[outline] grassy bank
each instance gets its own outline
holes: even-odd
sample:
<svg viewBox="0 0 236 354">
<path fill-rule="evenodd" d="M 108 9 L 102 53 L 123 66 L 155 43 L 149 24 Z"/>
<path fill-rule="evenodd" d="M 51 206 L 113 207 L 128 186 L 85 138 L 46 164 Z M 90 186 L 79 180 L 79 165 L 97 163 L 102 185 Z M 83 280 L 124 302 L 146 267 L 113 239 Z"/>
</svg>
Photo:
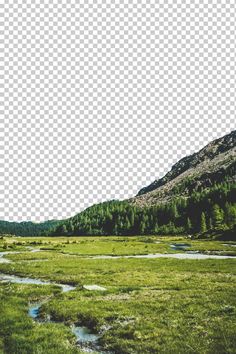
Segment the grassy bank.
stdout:
<svg viewBox="0 0 236 354">
<path fill-rule="evenodd" d="M 216 241 L 194 241 L 180 237 L 175 238 L 140 237 L 71 238 L 8 238 L 0 241 L 0 248 L 11 250 L 24 250 L 23 253 L 8 255 L 12 263 L 0 264 L 0 271 L 4 272 L 77 285 L 76 290 L 62 294 L 57 287 L 47 286 L 1 284 L 2 317 L 0 326 L 2 351 L 6 353 L 78 353 L 79 349 L 75 347 L 75 339 L 69 329 L 68 324 L 75 323 L 88 326 L 96 332 L 101 332 L 100 343 L 105 349 L 117 354 L 142 353 L 235 353 L 236 343 L 236 300 L 235 296 L 236 280 L 236 259 L 183 260 L 173 259 L 92 259 L 87 257 L 94 255 L 131 255 L 135 254 L 183 252 L 170 249 L 170 243 L 189 243 L 189 249 L 207 252 L 233 253 L 236 249 L 229 243 L 225 245 Z M 60 324 L 44 324 L 34 323 L 27 315 L 27 306 L 29 301 L 35 301 L 43 298 L 49 298 L 42 308 L 42 315 L 50 314 L 54 320 L 64 322 Z M 84 289 L 82 285 L 95 285 L 106 287 L 106 291 L 91 291 Z M 42 249 L 42 251 L 34 253 L 27 249 L 28 246 Z"/>
</svg>

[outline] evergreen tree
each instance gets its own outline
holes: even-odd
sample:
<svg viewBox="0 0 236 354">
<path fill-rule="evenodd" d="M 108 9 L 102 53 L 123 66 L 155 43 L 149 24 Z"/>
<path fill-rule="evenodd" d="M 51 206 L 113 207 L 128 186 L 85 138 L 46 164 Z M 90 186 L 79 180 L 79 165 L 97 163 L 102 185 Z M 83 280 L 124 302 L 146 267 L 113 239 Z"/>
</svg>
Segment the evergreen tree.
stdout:
<svg viewBox="0 0 236 354">
<path fill-rule="evenodd" d="M 128 216 L 126 216 L 124 225 L 124 229 L 128 231 L 126 232 L 129 232 L 131 227 L 131 224 L 129 220 Z"/>
<path fill-rule="evenodd" d="M 206 221 L 206 217 L 204 212 L 201 213 L 200 227 L 200 231 L 203 233 L 207 230 Z"/>
<path fill-rule="evenodd" d="M 192 230 L 192 224 L 190 219 L 188 216 L 187 221 L 187 230 L 190 234 Z"/>
<path fill-rule="evenodd" d="M 176 203 L 172 203 L 170 206 L 170 220 L 173 221 L 178 217 L 178 212 L 177 208 Z"/>
<path fill-rule="evenodd" d="M 177 198 L 173 201 L 149 207 L 139 207 L 127 202 L 112 201 L 92 206 L 74 217 L 57 225 L 55 230 L 50 231 L 54 235 L 87 235 L 91 234 L 96 235 L 110 235 L 143 234 L 155 233 L 160 234 L 172 234 L 205 232 L 214 228 L 221 228 L 226 224 L 228 228 L 232 228 L 236 223 L 236 183 L 228 183 L 226 184 L 219 184 L 207 189 L 194 192 L 187 198 Z M 15 229 L 16 225 L 10 225 L 0 221 L 0 233 L 6 233 Z M 17 233 L 23 226 L 19 223 Z"/>
<path fill-rule="evenodd" d="M 226 203 L 225 210 L 225 222 L 228 226 L 229 227 L 233 227 L 236 223 L 236 205 L 231 205 L 233 204 Z"/>
<path fill-rule="evenodd" d="M 213 228 L 212 218 L 210 217 L 208 220 L 208 230 L 212 230 Z"/>
<path fill-rule="evenodd" d="M 130 222 L 131 228 L 133 228 L 135 224 L 135 211 L 136 210 L 132 209 L 130 215 Z"/>
<path fill-rule="evenodd" d="M 213 227 L 215 228 L 219 228 L 221 227 L 223 222 L 224 216 L 223 210 L 220 208 L 218 204 L 216 204 L 213 206 L 212 213 L 212 217 Z"/>
<path fill-rule="evenodd" d="M 118 225 L 116 224 L 115 223 L 114 229 L 114 233 L 115 235 L 119 235 L 118 229 Z"/>
<path fill-rule="evenodd" d="M 144 234 L 146 229 L 146 225 L 144 220 L 143 219 L 140 223 L 140 234 Z"/>
</svg>

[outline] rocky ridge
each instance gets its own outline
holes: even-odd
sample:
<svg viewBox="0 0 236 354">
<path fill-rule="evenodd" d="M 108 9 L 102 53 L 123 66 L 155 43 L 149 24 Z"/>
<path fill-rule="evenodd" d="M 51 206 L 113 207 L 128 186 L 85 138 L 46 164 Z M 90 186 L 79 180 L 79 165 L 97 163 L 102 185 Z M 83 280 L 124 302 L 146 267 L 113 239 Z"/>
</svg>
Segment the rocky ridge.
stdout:
<svg viewBox="0 0 236 354">
<path fill-rule="evenodd" d="M 193 190 L 196 191 L 205 188 L 210 187 L 216 183 L 220 183 L 227 180 L 236 181 L 236 130 L 229 134 L 210 143 L 198 152 L 186 157 L 185 157 L 175 164 L 172 168 L 163 178 L 156 180 L 148 186 L 141 189 L 136 197 L 130 199 L 130 201 L 140 206 L 147 206 L 162 202 L 169 201 L 173 196 L 178 195 L 188 196 Z"/>
</svg>

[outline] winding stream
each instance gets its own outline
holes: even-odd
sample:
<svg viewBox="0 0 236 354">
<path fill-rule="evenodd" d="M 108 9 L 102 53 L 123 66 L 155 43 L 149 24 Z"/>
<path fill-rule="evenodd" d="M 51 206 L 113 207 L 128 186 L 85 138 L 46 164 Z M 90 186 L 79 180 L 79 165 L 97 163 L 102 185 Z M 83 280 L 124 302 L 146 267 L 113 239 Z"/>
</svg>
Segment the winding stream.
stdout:
<svg viewBox="0 0 236 354">
<path fill-rule="evenodd" d="M 22 252 L 16 251 L 10 251 L 12 252 L 8 251 L 3 251 L 5 252 L 0 252 L 0 263 L 11 263 L 11 260 L 7 258 L 5 258 L 6 255 L 11 254 L 17 254 Z"/>
<path fill-rule="evenodd" d="M 100 348 L 98 347 L 97 342 L 100 336 L 91 332 L 88 327 L 82 326 L 76 326 L 74 323 L 71 327 L 72 332 L 76 337 L 78 346 L 85 352 L 91 352 L 101 354 L 105 353 L 97 350 Z M 19 284 L 24 284 L 47 285 L 55 285 L 60 287 L 63 292 L 68 292 L 76 289 L 76 287 L 68 284 L 64 284 L 45 281 L 39 279 L 35 279 L 27 277 L 21 277 L 14 275 L 9 275 L 0 273 L 0 281 L 1 281 Z M 31 304 L 29 305 L 28 314 L 32 319 L 38 322 L 45 322 L 43 323 L 53 322 L 49 315 L 45 320 L 41 320 L 39 316 L 41 306 L 46 302 L 44 301 Z"/>
<path fill-rule="evenodd" d="M 236 259 L 234 256 L 214 255 L 204 254 L 197 251 L 192 251 L 186 252 L 185 250 L 192 246 L 188 244 L 171 244 L 170 247 L 174 250 L 184 250 L 186 253 L 172 253 L 168 254 L 160 253 L 155 254 L 135 255 L 118 256 L 102 255 L 86 257 L 84 258 L 95 259 L 109 259 L 132 258 L 148 258 L 152 259 L 159 258 L 193 259 Z M 98 345 L 99 334 L 92 333 L 86 326 L 76 326 L 74 323 L 71 327 L 72 332 L 76 337 L 78 346 L 85 352 L 91 352 L 101 354 L 105 354 Z M 75 290 L 77 288 L 72 285 L 59 283 L 26 277 L 22 277 L 15 275 L 11 275 L 0 273 L 0 281 L 4 282 L 20 284 L 50 285 L 54 285 L 60 287 L 62 292 L 67 292 Z M 34 303 L 29 305 L 28 314 L 34 321 L 43 322 L 53 322 L 49 315 L 45 320 L 40 319 L 40 309 L 45 301 Z M 0 263 L 10 263 L 13 261 L 4 257 L 10 254 L 18 254 L 26 251 L 7 251 L 5 252 L 0 252 Z M 104 291 L 107 289 L 97 285 L 83 285 L 84 289 L 99 291 L 97 290 Z M 40 252 L 40 249 L 30 249 L 30 252 Z"/>
<path fill-rule="evenodd" d="M 45 285 L 55 285 L 61 287 L 62 291 L 63 292 L 67 292 L 75 289 L 76 287 L 71 285 L 65 284 L 60 284 L 48 281 L 26 277 L 22 277 L 14 275 L 10 275 L 2 273 L 0 273 L 0 281 L 2 281 L 19 284 L 26 284 Z"/>
<path fill-rule="evenodd" d="M 171 254 L 163 253 L 152 254 L 138 255 L 133 255 L 115 256 L 107 255 L 91 256 L 87 258 L 94 259 L 110 259 L 131 258 L 147 258 L 152 259 L 161 258 L 165 258 L 186 259 L 236 259 L 236 257 L 234 256 L 219 255 L 207 254 L 199 253 L 196 251 L 188 251 L 190 252 L 182 253 L 169 253 Z"/>
<path fill-rule="evenodd" d="M 91 333 L 91 331 L 85 326 L 77 326 L 74 324 L 70 327 L 72 332 L 75 336 L 77 340 L 77 343 L 82 350 L 86 352 L 95 352 L 99 354 L 102 354 L 102 352 L 96 350 L 98 349 L 97 342 L 99 338 L 98 334 Z M 40 318 L 40 308 L 45 302 L 34 303 L 29 306 L 28 314 L 34 321 L 48 323 L 52 322 L 57 323 L 53 321 L 52 321 L 49 314 L 46 319 L 42 320 Z"/>
<path fill-rule="evenodd" d="M 91 352 L 101 354 L 106 354 L 100 350 L 98 343 L 99 335 L 91 332 L 90 329 L 84 326 L 76 326 L 74 323 L 71 327 L 71 331 L 75 336 L 77 340 L 77 345 L 85 352 Z M 15 275 L 11 275 L 3 273 L 0 273 L 0 281 L 3 282 L 19 284 L 49 285 L 54 285 L 60 287 L 62 292 L 68 292 L 76 289 L 76 287 L 72 285 L 59 283 L 26 277 L 22 277 Z M 40 317 L 40 310 L 41 306 L 46 302 L 44 301 L 40 302 L 34 303 L 29 304 L 28 314 L 34 321 L 47 323 L 52 321 L 49 315 L 46 319 L 42 320 Z M 3 256 L 10 254 L 23 253 L 21 252 L 0 252 L 0 263 L 10 263 L 11 261 Z M 106 288 L 100 287 L 96 285 L 85 285 L 84 288 L 88 290 L 106 290 Z M 33 250 L 29 252 L 38 252 L 38 250 L 36 251 Z"/>
</svg>

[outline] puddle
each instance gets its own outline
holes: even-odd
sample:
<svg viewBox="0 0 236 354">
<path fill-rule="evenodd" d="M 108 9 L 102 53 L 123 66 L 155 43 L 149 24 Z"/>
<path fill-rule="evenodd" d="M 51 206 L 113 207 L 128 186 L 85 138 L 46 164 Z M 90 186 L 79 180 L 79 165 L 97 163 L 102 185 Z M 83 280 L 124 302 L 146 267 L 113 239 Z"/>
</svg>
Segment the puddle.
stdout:
<svg viewBox="0 0 236 354">
<path fill-rule="evenodd" d="M 30 252 L 33 253 L 40 252 L 43 250 L 40 249 L 35 249 L 37 248 L 33 249 L 35 248 L 32 249 L 31 247 Z"/>
<path fill-rule="evenodd" d="M 170 244 L 170 248 L 177 251 L 180 250 L 186 250 L 186 249 L 191 247 L 191 244 L 183 243 L 178 243 L 174 244 Z"/>
<path fill-rule="evenodd" d="M 93 333 L 90 329 L 84 326 L 78 326 L 74 325 L 72 326 L 71 327 L 72 333 L 76 336 L 78 345 L 81 349 L 82 351 L 86 353 L 101 354 L 111 354 L 113 353 L 107 351 L 103 351 L 101 347 L 98 345 L 98 341 L 101 335 L 102 334 L 97 334 Z M 107 330 L 110 328 L 107 328 L 103 330 Z"/>
<path fill-rule="evenodd" d="M 95 342 L 99 339 L 99 335 L 92 333 L 87 327 L 83 326 L 81 327 L 73 325 L 71 328 L 72 332 L 73 333 L 74 333 L 78 341 L 78 342 L 82 343 Z"/>
<path fill-rule="evenodd" d="M 36 303 L 38 304 L 30 305 L 28 312 L 28 314 L 31 318 L 36 319 L 39 315 L 39 311 L 41 304 L 42 303 Z"/>
<path fill-rule="evenodd" d="M 108 290 L 104 287 L 103 287 L 96 285 L 83 285 L 83 288 L 87 290 L 96 291 L 96 290 L 99 291 L 104 291 Z"/>
</svg>

